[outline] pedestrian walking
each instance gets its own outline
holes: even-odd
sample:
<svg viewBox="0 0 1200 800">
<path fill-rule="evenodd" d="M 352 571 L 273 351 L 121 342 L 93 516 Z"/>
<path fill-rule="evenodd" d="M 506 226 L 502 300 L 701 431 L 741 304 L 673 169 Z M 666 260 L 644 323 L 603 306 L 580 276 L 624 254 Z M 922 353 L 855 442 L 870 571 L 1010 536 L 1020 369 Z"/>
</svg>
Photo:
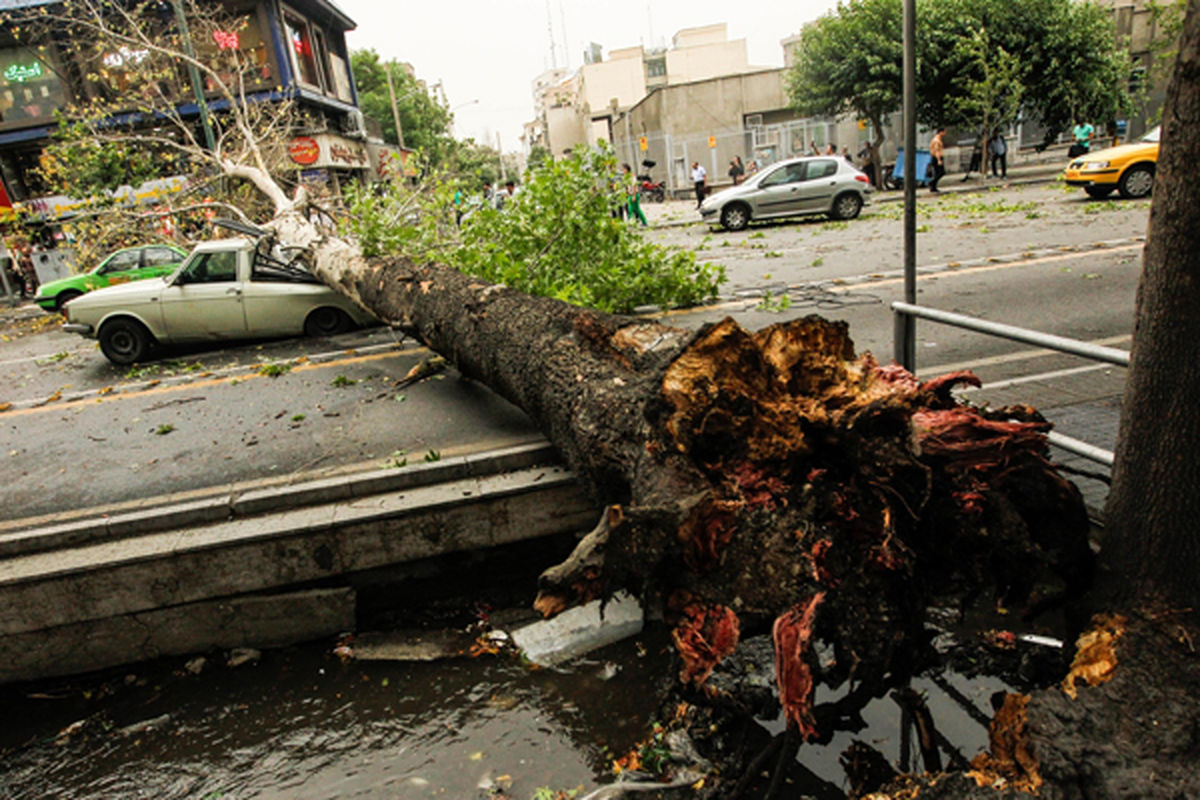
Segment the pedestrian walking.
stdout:
<svg viewBox="0 0 1200 800">
<path fill-rule="evenodd" d="M 931 141 L 929 149 L 931 158 L 931 164 L 933 171 L 933 176 L 929 184 L 930 193 L 939 193 L 938 182 L 945 173 L 945 167 L 944 163 L 945 151 L 943 140 L 945 133 L 945 127 L 940 127 Z"/>
<path fill-rule="evenodd" d="M 732 184 L 736 186 L 741 183 L 745 170 L 740 157 L 735 155 L 731 161 L 728 173 L 731 179 Z"/>
<path fill-rule="evenodd" d="M 858 153 L 858 157 L 862 163 L 861 171 L 867 176 L 870 186 L 876 186 L 876 166 L 874 162 L 871 145 L 869 141 L 863 143 L 863 145 Z"/>
<path fill-rule="evenodd" d="M 705 196 L 707 174 L 704 167 L 700 165 L 698 161 L 692 161 L 692 179 L 696 196 L 697 209 L 702 205 Z"/>
<path fill-rule="evenodd" d="M 1000 129 L 996 129 L 988 145 L 988 149 L 990 156 L 990 163 L 992 176 L 999 178 L 1007 178 L 1007 173 L 1006 157 L 1007 153 L 1007 145 L 1005 137 Z"/>
<path fill-rule="evenodd" d="M 1069 157 L 1073 158 L 1090 152 L 1090 141 L 1095 129 L 1090 123 L 1081 120 L 1076 123 L 1073 129 L 1073 135 L 1074 141 L 1068 153 Z"/>
<path fill-rule="evenodd" d="M 626 162 L 622 167 L 624 188 L 627 196 L 626 207 L 630 223 L 636 218 L 642 226 L 648 226 L 648 221 L 640 205 L 640 192 L 639 187 L 635 179 L 630 165 Z"/>
</svg>

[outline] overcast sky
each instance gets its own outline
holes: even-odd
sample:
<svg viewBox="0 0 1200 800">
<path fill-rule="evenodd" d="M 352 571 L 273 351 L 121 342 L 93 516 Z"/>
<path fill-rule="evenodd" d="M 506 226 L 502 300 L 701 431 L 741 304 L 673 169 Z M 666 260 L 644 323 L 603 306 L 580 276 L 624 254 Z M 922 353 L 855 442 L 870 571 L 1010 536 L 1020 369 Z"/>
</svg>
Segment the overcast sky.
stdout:
<svg viewBox="0 0 1200 800">
<path fill-rule="evenodd" d="M 442 80 L 448 102 L 455 113 L 455 135 L 495 143 L 497 133 L 505 151 L 519 150 L 522 125 L 533 117 L 531 87 L 534 78 L 552 66 L 551 40 L 557 65 L 578 68 L 588 42 L 599 42 L 606 58 L 609 50 L 638 45 L 664 46 L 679 29 L 726 22 L 730 39 L 746 38 L 749 62 L 755 66 L 783 66 L 781 40 L 836 5 L 836 0 L 799 0 L 771 3 L 739 3 L 723 0 L 460 0 L 408 3 L 379 0 L 333 0 L 358 26 L 346 36 L 351 50 L 372 48 L 384 59 L 411 62 L 418 78 L 432 85 Z"/>
</svg>

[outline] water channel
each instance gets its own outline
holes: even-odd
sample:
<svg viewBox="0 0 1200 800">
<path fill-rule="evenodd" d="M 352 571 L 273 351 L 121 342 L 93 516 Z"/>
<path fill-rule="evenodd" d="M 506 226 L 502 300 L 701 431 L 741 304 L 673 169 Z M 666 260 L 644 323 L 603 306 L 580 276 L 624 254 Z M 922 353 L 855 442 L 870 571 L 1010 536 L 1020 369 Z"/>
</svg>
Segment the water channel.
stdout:
<svg viewBox="0 0 1200 800">
<path fill-rule="evenodd" d="M 641 634 L 556 668 L 534 668 L 511 654 L 411 663 L 345 661 L 335 653 L 336 641 L 264 652 L 256 662 L 229 668 L 213 653 L 198 676 L 186 671 L 183 659 L 151 663 L 83 683 L 11 690 L 3 702 L 1 799 L 6 800 L 129 800 L 133 798 L 225 800 L 332 800 L 336 798 L 506 798 L 530 800 L 542 789 L 587 791 L 613 780 L 612 761 L 645 738 L 657 712 L 655 688 L 673 671 L 668 634 L 652 625 Z M 1009 688 L 1001 679 L 948 672 L 915 680 L 941 732 L 966 760 L 985 748 L 990 694 Z M 843 797 L 846 781 L 836 757 L 855 739 L 865 741 L 897 765 L 904 759 L 897 703 L 884 696 L 863 709 L 864 731 L 838 733 L 827 747 L 802 746 L 798 759 L 812 780 L 805 797 Z M 766 721 L 768 732 L 780 731 L 780 722 Z"/>
</svg>

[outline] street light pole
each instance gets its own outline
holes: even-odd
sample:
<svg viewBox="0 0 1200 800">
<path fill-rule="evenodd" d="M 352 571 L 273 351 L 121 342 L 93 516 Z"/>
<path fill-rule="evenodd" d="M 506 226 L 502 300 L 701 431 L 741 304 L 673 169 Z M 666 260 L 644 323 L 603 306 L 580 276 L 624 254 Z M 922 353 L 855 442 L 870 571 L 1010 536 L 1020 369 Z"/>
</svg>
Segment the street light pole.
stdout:
<svg viewBox="0 0 1200 800">
<path fill-rule="evenodd" d="M 915 0 L 904 0 L 903 15 L 903 79 L 904 181 L 903 253 L 904 297 L 906 303 L 916 304 L 916 159 L 915 41 L 916 21 Z M 897 315 L 894 346 L 896 360 L 911 372 L 915 372 L 915 334 L 916 317 L 904 313 Z"/>
<path fill-rule="evenodd" d="M 399 111 L 396 98 L 390 62 L 384 64 L 393 116 L 395 125 L 398 144 L 401 148 L 405 148 Z"/>
<path fill-rule="evenodd" d="M 210 152 L 216 150 L 215 139 L 209 117 L 209 111 L 204 95 L 203 88 L 199 72 L 194 62 L 196 58 L 185 14 L 180 0 L 172 0 L 172 4 L 185 53 L 189 57 L 188 69 L 196 102 L 198 106 L 202 124 L 206 146 Z"/>
</svg>

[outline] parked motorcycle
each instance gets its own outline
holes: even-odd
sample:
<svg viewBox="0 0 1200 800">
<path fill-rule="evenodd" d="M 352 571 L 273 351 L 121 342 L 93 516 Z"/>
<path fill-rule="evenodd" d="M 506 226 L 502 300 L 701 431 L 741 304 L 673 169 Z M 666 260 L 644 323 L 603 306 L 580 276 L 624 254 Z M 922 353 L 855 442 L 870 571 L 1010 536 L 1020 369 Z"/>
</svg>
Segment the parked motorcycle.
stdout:
<svg viewBox="0 0 1200 800">
<path fill-rule="evenodd" d="M 654 182 L 650 174 L 650 170 L 657 164 L 652 160 L 643 160 L 641 163 L 646 172 L 645 174 L 640 174 L 636 176 L 641 194 L 649 200 L 653 202 L 660 203 L 665 200 L 665 184 L 661 182 Z"/>
</svg>

